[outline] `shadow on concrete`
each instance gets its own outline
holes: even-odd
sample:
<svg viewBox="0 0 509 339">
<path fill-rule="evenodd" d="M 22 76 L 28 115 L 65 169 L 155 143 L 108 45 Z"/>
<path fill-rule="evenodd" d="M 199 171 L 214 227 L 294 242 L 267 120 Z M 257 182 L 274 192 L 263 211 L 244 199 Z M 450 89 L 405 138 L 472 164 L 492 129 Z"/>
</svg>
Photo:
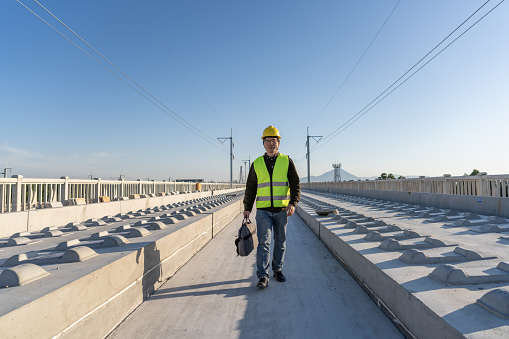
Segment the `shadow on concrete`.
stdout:
<svg viewBox="0 0 509 339">
<path fill-rule="evenodd" d="M 162 271 L 160 252 L 157 248 L 157 242 L 152 242 L 137 251 L 136 261 L 139 265 L 141 259 L 143 260 L 144 270 L 144 274 L 142 280 L 142 287 L 143 299 L 148 298 L 156 289 L 156 284 L 161 282 Z"/>
<path fill-rule="evenodd" d="M 329 228 L 330 232 L 331 231 L 348 230 L 347 231 L 349 230 L 350 231 L 346 233 L 342 233 L 342 235 L 349 235 L 354 234 L 353 230 L 355 229 L 348 229 L 343 226 L 345 225 L 333 228 Z"/>
<path fill-rule="evenodd" d="M 491 275 L 492 274 L 496 275 L 501 273 L 501 270 L 500 270 L 495 267 L 498 264 L 494 264 L 494 266 L 492 267 L 487 268 L 481 271 L 484 273 L 489 274 Z"/>
<path fill-rule="evenodd" d="M 253 279 L 240 279 L 238 280 L 233 280 L 214 283 L 209 283 L 194 285 L 189 285 L 173 288 L 163 288 L 156 291 L 158 292 L 150 297 L 147 301 L 155 301 L 159 299 L 187 297 L 191 296 L 196 297 L 210 295 L 224 295 L 225 298 L 234 297 L 247 294 L 246 291 L 253 290 L 255 286 L 228 288 L 223 288 L 204 290 L 200 290 L 206 288 L 232 285 L 241 283 L 252 282 L 254 283 Z"/>
<path fill-rule="evenodd" d="M 404 266 L 409 266 L 402 261 L 398 258 L 396 258 L 394 259 L 382 262 L 376 264 L 377 267 L 383 270 L 398 268 L 400 268 Z"/>
<path fill-rule="evenodd" d="M 484 284 L 480 284 L 460 285 L 455 285 L 455 287 L 459 287 L 459 286 L 469 290 L 470 291 L 489 290 L 502 287 L 509 285 L 509 282 L 497 282 L 499 283 Z"/>
<path fill-rule="evenodd" d="M 152 243 L 154 242 L 151 241 L 143 241 L 145 242 L 129 243 L 124 245 L 111 247 L 91 247 L 99 254 L 112 253 L 123 252 L 140 251 L 143 247 L 147 246 Z M 130 238 L 126 239 L 130 241 Z M 139 255 L 138 253 L 137 256 Z M 138 261 L 138 256 L 137 259 Z"/>
<path fill-rule="evenodd" d="M 505 245 L 509 245 L 509 237 L 500 237 L 497 241 L 497 243 L 500 243 Z"/>
<path fill-rule="evenodd" d="M 466 335 L 485 331 L 485 330 L 495 328 L 507 326 L 507 321 L 503 319 L 497 317 L 493 315 L 489 317 L 489 321 L 486 321 L 481 324 L 479 322 L 465 321 L 464 315 L 469 313 L 474 314 L 481 312 L 485 312 L 488 314 L 492 314 L 480 306 L 476 304 L 469 304 L 462 308 L 450 313 L 443 316 L 443 319 L 452 324 L 458 327 L 458 324 L 461 324 L 462 334 Z"/>
<path fill-rule="evenodd" d="M 478 237 L 477 236 L 485 234 L 485 233 L 474 232 L 473 230 L 468 229 L 464 229 L 461 231 L 450 234 L 453 235 L 461 235 L 474 236 Z"/>
<path fill-rule="evenodd" d="M 381 250 L 377 245 L 376 247 L 363 249 L 362 250 L 358 250 L 357 252 L 364 255 L 366 254 L 383 253 L 387 253 L 388 251 L 385 251 Z M 397 253 L 400 251 L 390 251 L 392 253 Z"/>
<path fill-rule="evenodd" d="M 364 237 L 362 238 L 351 240 L 346 241 L 347 244 L 365 243 L 370 243 L 377 244 L 377 246 L 380 245 L 381 241 L 369 241 L 365 239 L 364 240 Z M 352 232 L 348 232 L 351 234 L 353 234 L 353 230 Z"/>
<path fill-rule="evenodd" d="M 411 216 L 410 216 L 406 214 L 398 214 L 394 216 L 399 218 L 400 219 L 413 220 L 416 218 Z"/>
<path fill-rule="evenodd" d="M 430 219 L 422 221 L 423 224 L 434 224 L 443 223 L 443 221 L 439 221 L 429 220 Z"/>
<path fill-rule="evenodd" d="M 427 275 L 422 277 L 400 284 L 400 285 L 409 291 L 409 292 L 413 293 L 417 293 L 421 292 L 438 290 L 443 289 L 448 287 L 434 280 Z"/>
</svg>

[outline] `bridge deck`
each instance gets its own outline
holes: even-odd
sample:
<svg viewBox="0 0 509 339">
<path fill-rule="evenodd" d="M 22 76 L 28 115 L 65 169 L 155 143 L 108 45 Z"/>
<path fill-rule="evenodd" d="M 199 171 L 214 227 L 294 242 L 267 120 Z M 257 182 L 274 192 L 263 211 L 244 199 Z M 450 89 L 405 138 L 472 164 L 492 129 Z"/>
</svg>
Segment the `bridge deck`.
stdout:
<svg viewBox="0 0 509 339">
<path fill-rule="evenodd" d="M 296 338 L 324 337 L 361 338 L 403 338 L 398 330 L 329 252 L 297 214 L 289 218 L 287 237 L 287 251 L 284 270 L 288 282 L 280 283 L 271 278 L 268 289 L 260 290 L 255 287 L 257 280 L 255 274 L 255 256 L 236 257 L 233 243 L 237 229 L 243 219 L 240 215 L 150 297 L 144 302 L 110 334 L 107 338 L 161 338 L 176 337 L 245 338 L 270 336 Z"/>
</svg>

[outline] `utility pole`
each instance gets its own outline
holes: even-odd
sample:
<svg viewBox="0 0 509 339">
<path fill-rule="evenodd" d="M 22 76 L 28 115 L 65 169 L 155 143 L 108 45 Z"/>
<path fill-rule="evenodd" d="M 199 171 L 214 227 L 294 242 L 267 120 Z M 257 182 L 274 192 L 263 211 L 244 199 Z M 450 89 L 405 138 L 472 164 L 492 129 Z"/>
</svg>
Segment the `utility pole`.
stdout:
<svg viewBox="0 0 509 339">
<path fill-rule="evenodd" d="M 230 137 L 226 137 L 216 138 L 222 143 L 229 139 L 230 141 L 230 188 L 234 187 L 233 186 L 233 169 L 232 165 L 234 156 L 233 154 L 233 150 L 234 144 L 233 146 L 232 131 L 232 127 L 231 129 L 231 133 Z"/>
<path fill-rule="evenodd" d="M 307 152 L 306 156 L 307 160 L 307 168 L 308 174 L 307 178 L 308 183 L 308 187 L 310 187 L 310 146 L 309 139 L 312 138 L 317 142 L 320 140 L 321 140 L 322 136 L 310 136 L 309 133 L 309 127 L 307 127 L 307 139 L 306 144 L 307 148 Z"/>
</svg>

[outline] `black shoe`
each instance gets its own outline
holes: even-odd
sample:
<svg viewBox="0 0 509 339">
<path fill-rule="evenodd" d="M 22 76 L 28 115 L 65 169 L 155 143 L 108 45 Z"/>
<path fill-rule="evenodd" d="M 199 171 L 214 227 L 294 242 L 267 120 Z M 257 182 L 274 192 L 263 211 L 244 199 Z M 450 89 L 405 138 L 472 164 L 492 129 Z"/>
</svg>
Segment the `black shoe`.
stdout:
<svg viewBox="0 0 509 339">
<path fill-rule="evenodd" d="M 286 278 L 281 271 L 274 271 L 274 277 L 275 277 L 277 281 L 281 282 L 285 282 L 286 280 Z"/>
<path fill-rule="evenodd" d="M 269 281 L 268 277 L 261 277 L 259 280 L 259 281 L 256 286 L 260 288 L 266 288 L 268 285 L 268 279 Z"/>
</svg>

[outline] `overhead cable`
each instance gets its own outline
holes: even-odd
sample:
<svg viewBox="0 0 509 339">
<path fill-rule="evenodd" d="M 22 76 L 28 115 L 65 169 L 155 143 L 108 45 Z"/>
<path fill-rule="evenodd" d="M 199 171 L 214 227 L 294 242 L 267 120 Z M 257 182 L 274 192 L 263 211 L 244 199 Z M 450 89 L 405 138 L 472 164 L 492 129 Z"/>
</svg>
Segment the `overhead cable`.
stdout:
<svg viewBox="0 0 509 339">
<path fill-rule="evenodd" d="M 99 55 L 118 71 L 132 82 L 146 93 L 169 111 L 180 119 L 184 123 L 195 130 L 211 140 L 216 141 L 204 133 L 188 122 L 175 112 L 162 103 L 156 98 L 153 96 L 140 85 L 111 62 L 104 56 L 86 41 L 82 38 L 70 28 L 51 12 L 36 0 L 33 0 L 48 13 L 77 37 L 90 48 Z"/>
<path fill-rule="evenodd" d="M 308 127 L 312 125 L 326 109 L 342 88 L 356 68 L 372 45 L 386 24 L 394 12 L 401 1 L 402 0 L 399 0 L 394 7 L 382 25 L 360 57 L 345 79 L 343 81 L 339 87 L 327 103 L 314 119 L 308 126 Z"/>
<path fill-rule="evenodd" d="M 397 89 L 419 71 L 467 32 L 479 22 L 483 19 L 502 3 L 506 0 L 501 1 L 470 26 L 451 42 L 411 74 L 404 80 L 396 86 L 395 85 L 443 43 L 454 33 L 470 19 L 491 0 L 488 0 L 445 38 L 429 52 L 408 70 L 388 87 L 367 105 L 342 125 L 324 138 L 322 143 L 315 146 L 312 150 L 317 149 L 321 147 L 338 135 L 364 115 L 377 105 Z"/>
<path fill-rule="evenodd" d="M 296 145 L 293 149 L 291 153 L 294 154 L 295 151 L 299 146 L 304 139 L 305 137 L 306 139 L 306 134 L 303 134 L 299 141 L 294 145 Z"/>
<path fill-rule="evenodd" d="M 162 103 L 131 78 L 112 63 L 99 52 L 77 34 L 36 0 L 33 0 L 71 32 L 116 69 L 123 75 L 158 103 L 157 104 L 126 81 L 120 77 L 94 57 L 49 23 L 24 4 L 18 0 L 15 0 L 21 5 L 50 27 L 96 62 L 113 75 L 138 93 L 166 114 L 172 118 L 184 127 L 188 129 L 192 132 L 218 149 L 224 151 L 214 141 L 214 140 L 188 122 L 175 112 Z M 204 138 L 204 136 L 210 139 L 210 140 Z M 162 105 L 166 110 L 161 107 Z"/>
<path fill-rule="evenodd" d="M 242 151 L 248 155 L 249 155 L 248 151 L 247 153 L 241 146 L 239 147 L 241 151 Z M 234 135 L 233 131 L 232 133 L 232 137 L 235 136 L 233 137 L 237 138 L 236 135 Z M 242 162 L 240 160 L 234 159 L 235 160 L 242 164 Z M 237 140 L 239 140 L 238 138 Z"/>
<path fill-rule="evenodd" d="M 152 32 L 163 46 L 167 52 L 173 60 L 178 67 L 186 77 L 205 102 L 206 102 L 210 109 L 216 113 L 216 114 L 222 121 L 226 126 L 230 128 L 227 123 L 212 105 L 188 74 L 183 68 L 176 58 L 163 41 L 157 33 L 146 17 L 143 14 L 135 2 L 132 0 L 131 1 Z"/>
</svg>

